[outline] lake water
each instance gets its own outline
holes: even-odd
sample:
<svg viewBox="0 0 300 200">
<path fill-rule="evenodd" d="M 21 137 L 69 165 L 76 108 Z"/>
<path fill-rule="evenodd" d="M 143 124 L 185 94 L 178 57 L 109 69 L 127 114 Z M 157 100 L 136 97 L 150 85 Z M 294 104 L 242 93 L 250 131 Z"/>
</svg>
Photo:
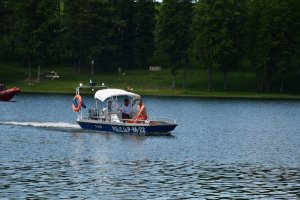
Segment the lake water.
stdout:
<svg viewBox="0 0 300 200">
<path fill-rule="evenodd" d="M 234 100 L 219 100 L 205 99 L 144 97 L 149 116 L 171 118 L 176 120 L 179 126 L 172 132 L 171 136 L 142 136 L 95 132 L 80 129 L 75 123 L 76 117 L 71 108 L 72 95 L 56 95 L 20 94 L 14 98 L 14 102 L 0 102 L 0 198 L 9 199 L 33 199 L 40 198 L 65 199 L 221 199 L 300 199 L 300 101 Z M 87 106 L 92 106 L 93 100 L 87 100 L 88 96 L 83 96 Z"/>
</svg>

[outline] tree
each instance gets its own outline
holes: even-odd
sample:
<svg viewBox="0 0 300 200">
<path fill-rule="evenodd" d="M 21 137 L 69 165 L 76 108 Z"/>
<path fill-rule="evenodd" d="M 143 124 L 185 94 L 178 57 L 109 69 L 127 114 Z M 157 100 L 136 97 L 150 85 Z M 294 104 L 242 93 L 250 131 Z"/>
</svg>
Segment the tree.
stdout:
<svg viewBox="0 0 300 200">
<path fill-rule="evenodd" d="M 277 1 L 267 0 L 255 0 L 251 2 L 250 28 L 251 26 L 253 28 L 249 30 L 249 35 L 251 35 L 249 50 L 251 51 L 250 55 L 252 62 L 256 67 L 255 69 L 257 77 L 257 87 L 258 91 L 267 92 L 270 90 L 272 80 L 278 77 L 281 82 L 280 91 L 283 93 L 284 83 L 287 78 L 294 73 L 299 65 L 300 26 L 299 21 L 300 17 L 299 13 L 300 5 L 298 1 L 292 0 L 283 1 L 275 0 Z"/>
<path fill-rule="evenodd" d="M 43 1 L 35 0 L 28 0 L 30 1 L 16 3 L 17 16 L 17 20 L 15 28 L 16 32 L 17 39 L 24 56 L 27 59 L 29 72 L 28 78 L 31 79 L 31 65 L 33 61 L 39 65 L 43 64 L 47 62 L 50 56 L 50 52 L 52 48 L 56 48 L 53 46 L 55 43 L 55 38 L 57 35 L 58 26 L 58 22 L 59 4 L 59 0 L 47 0 Z"/>
<path fill-rule="evenodd" d="M 77 68 L 78 72 L 81 72 L 81 64 L 87 54 L 88 50 L 88 38 L 86 28 L 88 26 L 88 22 L 87 18 L 89 14 L 87 7 L 86 1 L 82 0 L 64 0 L 64 8 L 65 16 L 64 25 L 66 29 L 65 33 L 67 38 L 66 45 L 68 48 L 72 50 L 72 54 L 74 66 L 75 70 Z"/>
<path fill-rule="evenodd" d="M 135 66 L 140 67 L 145 67 L 147 63 L 147 60 L 153 55 L 154 49 L 154 40 L 155 18 L 155 2 L 152 0 L 138 0 L 135 4 L 136 11 L 135 18 L 135 27 L 134 34 L 135 38 L 134 43 L 134 52 Z"/>
<path fill-rule="evenodd" d="M 244 17 L 246 12 L 245 1 L 233 0 L 218 0 L 214 1 L 205 0 L 197 2 L 194 14 L 193 27 L 194 36 L 193 51 L 194 54 L 207 68 L 209 78 L 208 85 L 208 90 L 211 90 L 211 78 L 214 66 L 224 73 L 224 90 L 227 90 L 227 73 L 234 67 L 236 68 L 241 57 L 244 48 L 242 44 L 243 40 L 244 32 L 243 22 L 245 21 Z"/>
<path fill-rule="evenodd" d="M 10 46 L 10 54 L 9 59 L 14 59 L 15 53 L 15 47 L 16 47 L 15 43 L 15 39 L 16 35 L 14 31 L 15 27 L 16 18 L 16 14 L 15 10 L 16 10 L 15 2 L 13 1 L 5 0 L 1 0 L 0 3 L 0 44 L 2 41 L 3 47 L 1 49 L 3 53 L 6 53 L 7 49 L 3 46 Z"/>
<path fill-rule="evenodd" d="M 135 15 L 136 17 L 135 1 L 133 0 L 122 0 L 124 1 L 115 0 L 113 4 L 114 4 L 115 9 L 119 19 L 119 28 L 117 32 L 117 46 L 118 44 L 117 54 L 118 66 L 122 68 L 126 68 L 133 67 L 134 54 L 135 30 Z"/>
<path fill-rule="evenodd" d="M 15 53 L 19 56 L 23 56 L 22 60 L 28 60 L 28 55 L 33 53 L 26 50 L 35 51 L 38 55 L 34 56 L 35 61 L 39 60 L 45 63 L 50 62 L 57 53 L 58 45 L 58 41 L 57 39 L 60 34 L 60 5 L 62 0 L 55 0 L 51 1 L 49 0 L 43 1 L 35 0 L 31 0 L 27 2 L 18 1 L 2 0 L 3 7 L 0 8 L 4 10 L 3 14 L 4 16 L 0 18 L 3 22 L 1 27 L 3 31 L 5 44 L 8 51 L 10 45 L 10 59 L 15 60 Z M 31 43 L 36 45 L 38 49 L 32 50 L 29 40 L 30 37 L 33 41 Z"/>
<path fill-rule="evenodd" d="M 242 54 L 245 52 L 244 47 L 245 49 L 244 43 L 245 37 L 244 39 L 245 33 L 245 25 L 247 13 L 246 8 L 246 0 L 226 0 L 228 1 L 223 1 L 217 2 L 221 4 L 216 5 L 217 12 L 220 19 L 223 19 L 219 23 L 220 28 L 219 37 L 219 46 L 217 58 L 216 62 L 219 67 L 220 71 L 224 73 L 224 87 L 223 85 L 224 90 L 227 90 L 227 78 L 228 72 L 234 69 L 237 69 L 239 64 L 241 63 Z"/>
<path fill-rule="evenodd" d="M 5 18 L 4 9 L 4 4 L 3 0 L 0 0 L 0 28 L 1 26 L 0 31 L 0 39 L 4 31 L 3 29 L 4 25 L 4 16 Z"/>
<path fill-rule="evenodd" d="M 4 4 L 3 0 L 0 0 L 0 56 L 4 48 L 1 48 L 1 43 L 3 42 L 4 34 L 4 28 L 5 20 L 4 22 L 5 15 L 4 11 L 5 7 L 4 9 Z"/>
<path fill-rule="evenodd" d="M 105 0 L 89 0 L 85 1 L 81 0 L 74 1 L 66 0 L 65 5 L 66 21 L 65 19 L 66 28 L 66 32 L 68 40 L 67 42 L 68 46 L 73 52 L 74 65 L 80 73 L 81 63 L 89 63 L 93 60 L 95 60 L 96 68 L 108 69 L 114 64 L 117 50 L 117 34 L 120 21 L 118 17 L 115 14 L 115 10 L 111 1 Z"/>
<path fill-rule="evenodd" d="M 203 1 L 197 2 L 195 7 L 194 14 L 194 18 L 192 24 L 194 36 L 194 40 L 192 48 L 193 54 L 207 69 L 208 75 L 208 90 L 211 90 L 211 80 L 212 76 L 213 68 L 216 58 L 216 46 L 218 35 L 218 29 L 214 13 L 212 7 L 213 1 L 204 0 Z"/>
<path fill-rule="evenodd" d="M 88 19 L 89 25 L 86 30 L 89 35 L 89 39 L 90 49 L 89 55 L 97 61 L 97 67 L 104 69 L 112 68 L 116 69 L 116 62 L 115 60 L 118 49 L 117 40 L 117 35 L 120 25 L 121 27 L 121 22 L 119 18 L 115 13 L 115 9 L 110 1 L 104 0 L 89 0 L 90 11 Z"/>
<path fill-rule="evenodd" d="M 190 27 L 192 16 L 192 1 L 190 0 L 175 1 L 171 0 L 165 0 L 162 4 L 158 18 L 157 27 L 157 36 L 158 48 L 162 50 L 167 56 L 168 54 L 170 64 L 172 67 L 173 82 L 172 87 L 175 88 L 175 79 L 179 66 L 183 65 L 187 66 L 188 58 L 188 50 L 190 47 Z M 185 88 L 185 79 L 183 85 Z M 186 66 L 185 68 L 185 75 L 186 73 Z"/>
<path fill-rule="evenodd" d="M 284 84 L 287 79 L 294 74 L 299 66 L 300 62 L 300 53 L 299 49 L 300 43 L 300 22 L 299 24 L 300 16 L 299 12 L 300 8 L 300 2 L 293 0 L 286 1 L 278 1 L 274 6 L 273 25 L 275 29 L 276 36 L 274 38 L 273 45 L 277 52 L 275 58 L 276 67 L 275 68 L 276 72 L 275 73 L 281 83 L 279 89 L 281 93 L 284 91 Z"/>
</svg>

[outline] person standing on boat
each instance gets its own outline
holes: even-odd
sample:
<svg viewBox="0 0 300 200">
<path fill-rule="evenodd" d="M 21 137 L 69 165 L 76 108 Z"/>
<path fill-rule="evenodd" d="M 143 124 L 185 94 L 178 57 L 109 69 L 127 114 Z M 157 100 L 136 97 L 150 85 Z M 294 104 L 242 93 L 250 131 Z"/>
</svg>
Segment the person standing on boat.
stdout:
<svg viewBox="0 0 300 200">
<path fill-rule="evenodd" d="M 124 101 L 124 104 L 121 109 L 122 113 L 122 118 L 124 119 L 128 119 L 130 118 L 131 110 L 131 106 L 129 104 L 129 100 L 127 97 Z"/>
<path fill-rule="evenodd" d="M 143 103 L 142 99 L 140 99 L 136 102 L 138 103 L 137 106 L 138 111 L 136 115 L 133 119 L 134 124 L 135 123 L 139 121 L 140 120 L 147 120 L 148 116 L 147 118 L 147 113 L 145 105 Z"/>
</svg>

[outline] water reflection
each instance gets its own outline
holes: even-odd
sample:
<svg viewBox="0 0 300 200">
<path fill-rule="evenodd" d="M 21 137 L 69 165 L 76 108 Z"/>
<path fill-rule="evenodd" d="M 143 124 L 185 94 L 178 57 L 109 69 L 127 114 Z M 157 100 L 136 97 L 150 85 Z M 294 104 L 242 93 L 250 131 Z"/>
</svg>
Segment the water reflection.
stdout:
<svg viewBox="0 0 300 200">
<path fill-rule="evenodd" d="M 81 159 L 78 157 L 71 160 L 57 161 L 59 160 L 33 160 L 29 162 L 21 162 L 17 161 L 0 164 L 0 192 L 2 197 L 7 198 L 79 198 L 122 199 L 151 199 L 156 198 L 187 199 L 191 198 L 222 199 L 256 199 L 260 198 L 283 199 L 296 199 L 300 198 L 300 175 L 299 168 L 268 167 L 268 166 L 248 164 L 236 164 L 226 165 L 214 163 L 197 163 L 189 161 L 177 163 L 171 163 L 166 161 L 156 160 L 113 161 L 104 159 L 99 160 Z"/>
</svg>

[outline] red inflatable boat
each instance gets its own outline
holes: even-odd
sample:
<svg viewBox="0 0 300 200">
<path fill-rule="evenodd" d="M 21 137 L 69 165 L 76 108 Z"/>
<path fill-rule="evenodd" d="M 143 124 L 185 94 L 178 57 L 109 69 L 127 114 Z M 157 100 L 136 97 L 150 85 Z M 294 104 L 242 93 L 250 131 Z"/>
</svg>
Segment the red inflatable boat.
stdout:
<svg viewBox="0 0 300 200">
<path fill-rule="evenodd" d="M 8 101 L 12 99 L 16 94 L 20 93 L 20 89 L 16 87 L 13 88 L 4 90 L 0 90 L 0 101 Z"/>
</svg>

